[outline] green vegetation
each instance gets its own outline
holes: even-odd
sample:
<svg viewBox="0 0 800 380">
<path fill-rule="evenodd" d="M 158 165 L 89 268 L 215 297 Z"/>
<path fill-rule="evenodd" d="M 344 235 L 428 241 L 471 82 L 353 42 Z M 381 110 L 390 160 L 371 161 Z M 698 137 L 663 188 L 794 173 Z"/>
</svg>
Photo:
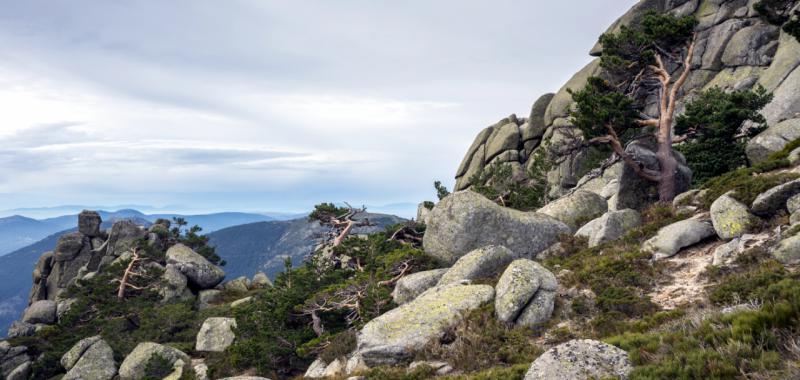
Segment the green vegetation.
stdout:
<svg viewBox="0 0 800 380">
<path fill-rule="evenodd" d="M 613 34 L 607 33 L 600 36 L 599 41 L 603 47 L 601 58 L 601 66 L 608 71 L 612 81 L 616 84 L 630 81 L 638 73 L 646 71 L 648 66 L 655 63 L 655 56 L 659 49 L 665 50 L 672 54 L 678 53 L 688 42 L 692 37 L 697 21 L 691 16 L 675 17 L 670 14 L 648 11 L 638 25 L 628 26 L 623 25 L 618 32 Z"/>
<path fill-rule="evenodd" d="M 282 378 L 302 374 L 315 356 L 336 357 L 354 348 L 354 330 L 381 314 L 395 307 L 390 296 L 394 281 L 401 272 L 407 274 L 434 267 L 434 262 L 418 248 L 389 238 L 400 226 L 389 228 L 384 232 L 371 235 L 365 239 L 350 237 L 330 253 L 344 264 L 339 266 L 319 265 L 309 262 L 298 268 L 289 268 L 275 278 L 274 287 L 267 289 L 250 303 L 236 308 L 234 312 L 238 324 L 236 341 L 224 354 L 209 358 L 211 374 L 215 378 L 240 373 L 246 369 L 255 369 L 257 373 L 275 378 Z"/>
<path fill-rule="evenodd" d="M 692 312 L 684 317 L 650 332 L 627 332 L 606 340 L 628 351 L 635 366 L 631 379 L 660 379 L 665 378 L 682 379 L 777 378 L 796 378 L 799 374 L 797 366 L 800 355 L 795 339 L 800 329 L 800 276 L 783 268 L 762 249 L 753 249 L 738 258 L 733 268 L 712 268 L 708 274 L 716 283 L 709 291 L 709 298 L 715 305 L 724 306 L 753 301 L 750 305 L 725 313 L 706 313 Z"/>
<path fill-rule="evenodd" d="M 173 372 L 173 368 L 169 360 L 158 354 L 154 354 L 146 364 L 145 373 L 143 380 L 161 380 Z"/>
<path fill-rule="evenodd" d="M 754 90 L 727 92 L 715 87 L 702 92 L 696 99 L 687 104 L 685 113 L 677 118 L 675 133 L 692 138 L 675 148 L 686 156 L 688 165 L 693 170 L 693 182 L 701 184 L 712 178 L 722 174 L 748 165 L 745 147 L 750 138 L 763 131 L 766 127 L 764 117 L 758 112 L 773 99 L 762 86 Z M 741 126 L 747 120 L 759 125 L 742 133 Z"/>
<path fill-rule="evenodd" d="M 176 241 L 185 245 L 204 257 L 215 265 L 223 266 L 227 263 L 217 255 L 213 246 L 208 245 L 209 237 L 200 233 L 202 230 L 201 226 L 195 225 L 187 229 L 183 229 L 187 224 L 184 218 L 177 217 L 172 219 L 176 226 L 172 228 L 170 232 L 174 241 Z"/>
<path fill-rule="evenodd" d="M 450 191 L 447 188 L 447 187 L 442 184 L 441 181 L 434 181 L 434 186 L 436 190 L 438 199 L 441 200 L 447 196 L 450 195 Z"/>
<path fill-rule="evenodd" d="M 534 161 L 529 165 L 528 175 L 523 176 L 521 172 L 515 173 L 511 165 L 506 163 L 493 164 L 478 172 L 470 178 L 471 190 L 476 192 L 503 206 L 524 211 L 536 210 L 546 204 L 546 173 L 549 168 L 543 149 L 538 149 L 530 159 Z"/>
<path fill-rule="evenodd" d="M 593 299 L 578 297 L 573 300 L 568 311 L 572 320 L 583 324 L 579 336 L 602 337 L 635 329 L 640 331 L 667 316 L 674 317 L 670 314 L 657 314 L 658 308 L 652 303 L 647 295 L 661 276 L 660 267 L 652 263 L 650 254 L 639 250 L 641 243 L 656 233 L 661 227 L 679 220 L 684 217 L 675 215 L 669 207 L 656 205 L 644 212 L 644 225 L 631 231 L 626 235 L 615 241 L 591 248 L 586 247 L 585 240 L 565 236 L 561 242 L 562 251 L 560 255 L 548 258 L 543 262 L 556 273 L 561 268 L 569 271 L 559 279 L 561 284 L 568 288 L 573 286 L 590 290 L 594 295 Z M 653 322 L 647 318 L 657 318 Z"/>
<path fill-rule="evenodd" d="M 449 341 L 445 344 L 436 342 L 429 345 L 423 352 L 421 356 L 435 360 L 442 360 L 447 362 L 456 370 L 466 372 L 475 372 L 498 366 L 506 367 L 521 364 L 529 364 L 543 352 L 533 341 L 535 335 L 533 330 L 529 328 L 519 327 L 510 328 L 496 319 L 493 306 L 489 305 L 481 309 L 473 311 L 452 331 L 446 333 Z"/>
<path fill-rule="evenodd" d="M 800 145 L 800 138 L 791 142 L 781 150 L 770 155 L 767 160 L 748 168 L 741 168 L 723 174 L 706 181 L 702 188 L 707 190 L 701 199 L 702 206 L 706 209 L 720 196 L 730 191 L 734 191 L 733 197 L 748 205 L 752 203 L 759 194 L 775 186 L 800 178 L 800 175 L 792 173 L 768 173 L 774 170 L 789 167 L 788 154 Z"/>
<path fill-rule="evenodd" d="M 332 203 L 322 203 L 314 206 L 314 210 L 309 214 L 309 220 L 327 221 L 328 220 L 343 215 L 349 211 L 349 209 L 344 207 L 339 207 Z"/>
</svg>

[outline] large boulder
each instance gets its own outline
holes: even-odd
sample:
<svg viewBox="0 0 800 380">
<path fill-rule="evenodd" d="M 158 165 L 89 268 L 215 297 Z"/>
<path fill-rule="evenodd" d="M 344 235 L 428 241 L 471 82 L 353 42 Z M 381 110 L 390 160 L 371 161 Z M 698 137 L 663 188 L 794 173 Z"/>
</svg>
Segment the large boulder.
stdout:
<svg viewBox="0 0 800 380">
<path fill-rule="evenodd" d="M 520 211 L 502 207 L 474 192 L 467 190 L 451 194 L 438 203 L 431 213 L 423 241 L 425 252 L 445 263 L 452 264 L 459 258 L 472 250 L 490 245 L 503 245 L 516 254 L 523 256 L 533 256 L 555 243 L 559 236 L 570 232 L 569 226 L 548 216 L 537 213 Z"/>
<path fill-rule="evenodd" d="M 446 285 L 460 282 L 464 280 L 470 281 L 494 276 L 504 270 L 505 268 L 515 257 L 514 253 L 502 246 L 488 246 L 474 250 L 459 258 L 456 262 L 439 280 L 438 285 Z"/>
<path fill-rule="evenodd" d="M 225 272 L 220 268 L 210 262 L 202 256 L 183 244 L 176 244 L 168 249 L 166 255 L 167 265 L 173 265 L 182 273 L 186 276 L 190 285 L 200 289 L 207 289 L 212 288 L 220 283 L 225 278 Z"/>
<path fill-rule="evenodd" d="M 485 158 L 486 162 L 491 162 L 493 158 L 506 151 L 518 149 L 520 135 L 519 128 L 515 122 L 511 121 L 510 122 L 495 129 L 495 131 L 489 137 L 486 143 L 486 147 Z"/>
<path fill-rule="evenodd" d="M 556 291 L 558 286 L 555 276 L 548 270 L 536 262 L 526 259 L 519 259 L 510 264 L 500 278 L 496 286 L 495 308 L 498 320 L 510 324 L 530 326 L 547 321 L 550 317 L 553 311 Z"/>
<path fill-rule="evenodd" d="M 726 193 L 714 201 L 710 208 L 711 219 L 718 236 L 723 239 L 731 239 L 736 237 L 740 237 L 745 234 L 753 231 L 759 224 L 759 218 L 751 214 L 748 207 L 732 197 L 730 193 Z"/>
<path fill-rule="evenodd" d="M 56 322 L 57 314 L 56 315 L 57 305 L 56 301 L 44 300 L 33 302 L 25 311 L 22 320 L 24 322 L 32 324 L 52 324 Z"/>
<path fill-rule="evenodd" d="M 678 253 L 682 248 L 690 246 L 717 234 L 710 223 L 693 219 L 687 219 L 666 226 L 659 230 L 657 235 L 643 243 L 643 249 L 653 253 L 656 260 L 670 257 Z"/>
<path fill-rule="evenodd" d="M 114 223 L 112 226 L 107 243 L 106 256 L 108 259 L 112 260 L 132 248 L 137 240 L 143 238 L 147 235 L 147 231 L 139 227 L 135 222 L 128 220 L 121 220 Z"/>
<path fill-rule="evenodd" d="M 102 220 L 98 213 L 94 211 L 84 210 L 78 216 L 78 228 L 80 233 L 89 237 L 96 237 L 101 235 L 100 226 L 101 228 Z"/>
<path fill-rule="evenodd" d="M 192 298 L 193 295 L 187 286 L 188 282 L 187 277 L 174 265 L 168 264 L 165 269 L 162 275 L 163 285 L 158 289 L 162 297 L 162 302 L 169 302 L 175 300 L 183 300 Z"/>
<path fill-rule="evenodd" d="M 56 262 L 71 261 L 80 253 L 84 245 L 84 236 L 79 232 L 75 232 L 61 235 L 58 239 L 54 253 L 54 259 Z"/>
<path fill-rule="evenodd" d="M 117 373 L 117 369 L 113 354 L 112 348 L 103 340 L 98 336 L 84 339 L 75 344 L 61 359 L 61 364 L 67 371 L 66 375 L 61 379 L 65 380 L 112 380 Z"/>
<path fill-rule="evenodd" d="M 734 264 L 739 255 L 763 240 L 757 235 L 746 234 L 742 236 L 734 238 L 728 242 L 715 248 L 713 254 L 712 265 L 719 266 L 730 266 Z"/>
<path fill-rule="evenodd" d="M 766 66 L 770 64 L 778 46 L 777 38 L 780 30 L 779 27 L 764 23 L 760 23 L 742 28 L 735 33 L 728 43 L 721 58 L 722 63 L 729 67 L 748 66 Z"/>
<path fill-rule="evenodd" d="M 577 229 L 587 222 L 596 218 L 604 214 L 607 210 L 608 204 L 605 198 L 593 192 L 578 190 L 571 194 L 563 197 L 550 203 L 538 210 L 538 212 L 552 217 L 568 225 L 573 231 Z"/>
<path fill-rule="evenodd" d="M 659 200 L 657 184 L 639 176 L 633 168 L 626 164 L 622 168 L 616 196 L 616 209 L 619 210 L 627 208 L 641 210 Z M 660 167 L 654 148 L 643 142 L 637 141 L 626 146 L 626 152 L 647 169 L 659 171 Z M 676 182 L 676 194 L 681 194 L 690 188 L 692 180 L 692 173 L 686 164 L 686 160 L 679 152 L 673 151 L 674 156 L 678 163 L 678 171 L 675 178 Z"/>
<path fill-rule="evenodd" d="M 414 273 L 403 277 L 398 280 L 392 293 L 393 300 L 396 304 L 401 305 L 411 301 L 425 291 L 434 286 L 438 283 L 440 279 L 449 269 L 443 268 Z"/>
<path fill-rule="evenodd" d="M 754 163 L 758 163 L 766 160 L 770 154 L 781 150 L 790 142 L 796 139 L 800 138 L 800 118 L 793 118 L 779 123 L 770 127 L 753 138 L 747 143 L 746 151 L 748 158 Z"/>
<path fill-rule="evenodd" d="M 772 188 L 757 196 L 751 206 L 752 211 L 759 215 L 770 216 L 782 210 L 786 209 L 788 200 L 794 196 L 800 193 L 800 178 Z"/>
<path fill-rule="evenodd" d="M 205 320 L 197 336 L 195 351 L 218 352 L 222 352 L 233 343 L 235 336 L 233 329 L 237 327 L 235 318 L 217 317 L 213 317 Z"/>
<path fill-rule="evenodd" d="M 253 277 L 251 282 L 251 286 L 256 289 L 262 289 L 274 286 L 266 274 L 262 272 L 257 272 Z"/>
<path fill-rule="evenodd" d="M 550 349 L 536 359 L 525 376 L 524 380 L 610 379 L 626 379 L 633 368 L 627 353 L 623 350 L 605 343 L 593 340 L 581 339 L 566 342 Z"/>
<path fill-rule="evenodd" d="M 187 371 L 191 370 L 189 367 L 191 363 L 190 357 L 178 349 L 151 342 L 144 342 L 138 344 L 134 349 L 124 360 L 119 368 L 119 376 L 121 380 L 135 380 L 142 379 L 145 375 L 145 371 L 148 363 L 153 356 L 158 355 L 167 360 L 170 365 L 175 365 L 178 361 L 182 361 L 183 365 Z"/>
<path fill-rule="evenodd" d="M 641 225 L 642 221 L 641 215 L 638 211 L 631 209 L 625 209 L 618 211 L 610 211 L 584 225 L 576 232 L 575 236 L 584 237 L 588 239 L 588 246 L 593 247 L 609 241 L 615 240 L 632 229 Z"/>
<path fill-rule="evenodd" d="M 368 322 L 359 333 L 357 337 L 357 349 L 367 365 L 396 364 L 411 359 L 413 353 L 432 341 L 443 337 L 447 330 L 459 323 L 465 313 L 474 310 L 491 301 L 494 296 L 494 289 L 488 285 L 447 285 L 430 289 L 411 302 L 402 305 Z"/>
<path fill-rule="evenodd" d="M 27 354 L 28 348 L 25 346 L 12 346 L 6 341 L 0 341 L 0 377 L 9 380 L 25 380 L 29 378 L 32 367 L 31 357 Z"/>
<path fill-rule="evenodd" d="M 785 264 L 796 264 L 800 263 L 800 234 L 783 239 L 772 252 L 772 255 L 779 261 Z"/>
</svg>

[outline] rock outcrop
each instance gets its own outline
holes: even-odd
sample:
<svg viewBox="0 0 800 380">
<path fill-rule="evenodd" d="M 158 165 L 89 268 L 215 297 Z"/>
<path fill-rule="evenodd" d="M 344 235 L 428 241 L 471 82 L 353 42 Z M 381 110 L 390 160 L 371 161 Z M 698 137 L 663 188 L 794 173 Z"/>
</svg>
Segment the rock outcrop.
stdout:
<svg viewBox="0 0 800 380">
<path fill-rule="evenodd" d="M 112 380 L 117 373 L 117 369 L 113 354 L 112 348 L 103 340 L 98 336 L 85 338 L 74 345 L 61 359 L 61 364 L 67 371 L 64 380 Z"/>
<path fill-rule="evenodd" d="M 524 380 L 590 379 L 604 379 L 608 378 L 621 379 L 626 379 L 633 368 L 627 353 L 621 349 L 598 341 L 582 339 L 584 340 L 572 340 L 554 347 L 547 351 L 535 360 L 525 376 Z"/>
<path fill-rule="evenodd" d="M 628 209 L 617 211 L 610 211 L 584 225 L 574 235 L 587 238 L 589 247 L 594 247 L 603 243 L 617 239 L 632 229 L 641 225 L 642 221 L 641 215 L 636 210 Z"/>
<path fill-rule="evenodd" d="M 235 338 L 233 330 L 237 325 L 235 318 L 213 317 L 205 320 L 200 329 L 197 336 L 195 350 L 209 352 L 222 352 L 232 344 Z"/>
<path fill-rule="evenodd" d="M 763 193 L 758 195 L 751 205 L 751 210 L 758 215 L 770 216 L 782 210 L 786 210 L 788 200 L 794 196 L 800 193 L 800 178 L 772 188 Z"/>
<path fill-rule="evenodd" d="M 119 367 L 119 376 L 121 380 L 138 380 L 144 377 L 146 368 L 148 363 L 153 356 L 158 355 L 168 361 L 170 365 L 184 367 L 186 371 L 190 370 L 191 361 L 188 355 L 177 349 L 159 344 L 150 342 L 144 342 L 137 345 L 125 359 Z"/>
<path fill-rule="evenodd" d="M 470 252 L 458 259 L 453 266 L 446 271 L 439 281 L 437 285 L 445 285 L 468 281 L 493 277 L 503 271 L 506 267 L 515 257 L 514 253 L 502 246 L 487 246 Z"/>
<path fill-rule="evenodd" d="M 771 153 L 781 149 L 790 141 L 800 137 L 800 95 L 796 90 L 800 85 L 800 44 L 797 39 L 767 22 L 753 7 L 756 1 L 645 0 L 639 2 L 610 26 L 607 32 L 618 32 L 622 26 L 640 21 L 647 11 L 668 12 L 681 16 L 692 16 L 698 20 L 696 48 L 691 59 L 693 68 L 678 97 L 677 107 L 680 112 L 688 101 L 700 91 L 716 86 L 726 90 L 747 90 L 759 85 L 775 95 L 773 99 L 764 109 L 763 113 L 771 127 L 752 140 L 746 149 L 752 162 L 761 162 Z M 583 135 L 570 123 L 569 112 L 574 104 L 569 90 L 577 90 L 583 87 L 590 76 L 603 74 L 597 58 L 578 71 L 554 94 L 547 94 L 536 100 L 528 118 L 508 117 L 478 133 L 455 174 L 458 190 L 467 188 L 471 177 L 491 164 L 501 162 L 525 169 L 535 154 L 543 153 L 552 167 L 547 174 L 548 193 L 552 199 L 567 193 L 579 184 L 578 178 L 591 169 L 587 151 L 570 149 Z M 621 180 L 622 203 L 612 209 L 639 208 L 643 203 L 635 197 L 638 185 L 627 186 Z M 644 112 L 651 117 L 658 117 L 657 99 L 651 97 L 638 100 L 647 105 Z M 589 52 L 598 57 L 603 47 L 598 43 Z M 679 177 L 681 183 L 690 183 L 682 167 Z M 515 127 L 519 130 L 516 136 L 510 133 Z M 626 179 L 636 179 L 629 174 L 622 175 Z M 523 176 L 522 181 L 531 181 Z"/>
<path fill-rule="evenodd" d="M 490 245 L 503 245 L 519 256 L 532 257 L 555 242 L 559 235 L 569 233 L 570 229 L 565 224 L 545 215 L 531 212 L 524 212 L 502 207 L 474 192 L 467 190 L 454 193 L 440 201 L 431 213 L 423 241 L 424 250 L 444 263 L 451 264 L 470 251 Z"/>
<path fill-rule="evenodd" d="M 28 353 L 28 348 L 24 346 L 12 346 L 6 341 L 0 341 L 0 374 L 4 379 L 11 380 L 27 380 L 32 370 L 32 359 Z"/>
<path fill-rule="evenodd" d="M 212 288 L 220 283 L 224 279 L 225 275 L 224 271 L 185 245 L 179 243 L 169 248 L 166 254 L 167 264 L 175 266 L 176 269 L 186 276 L 190 286 L 193 286 L 200 289 L 207 289 Z"/>
<path fill-rule="evenodd" d="M 510 264 L 500 278 L 496 286 L 495 310 L 497 315 L 497 319 L 505 323 L 526 326 L 530 326 L 547 321 L 553 312 L 555 297 L 558 286 L 555 276 L 548 270 L 536 262 L 526 259 L 519 259 Z"/>
<path fill-rule="evenodd" d="M 658 231 L 657 235 L 643 243 L 643 249 L 652 251 L 656 260 L 673 256 L 678 253 L 681 249 L 697 243 L 716 234 L 716 233 L 711 223 L 694 219 L 689 219 L 677 222 L 664 227 Z"/>
<path fill-rule="evenodd" d="M 606 199 L 595 193 L 582 190 L 578 191 L 558 199 L 548 204 L 537 211 L 542 214 L 550 216 L 568 225 L 574 232 L 584 224 L 602 215 L 607 211 L 608 207 Z"/>
<path fill-rule="evenodd" d="M 723 239 L 730 239 L 741 236 L 752 231 L 759 226 L 760 219 L 753 215 L 750 211 L 748 207 L 732 197 L 730 192 L 721 196 L 712 203 L 710 210 L 712 222 L 718 236 Z"/>
<path fill-rule="evenodd" d="M 403 277 L 398 280 L 393 291 L 392 295 L 394 302 L 400 305 L 411 301 L 428 289 L 436 285 L 448 269 L 444 268 L 414 273 Z"/>
<path fill-rule="evenodd" d="M 368 322 L 357 335 L 357 350 L 368 366 L 391 364 L 397 364 L 411 359 L 414 352 L 433 340 L 441 338 L 446 331 L 460 321 L 464 313 L 476 309 L 493 300 L 495 290 L 489 285 L 448 285 L 430 289 L 411 302 L 402 305 Z"/>
</svg>

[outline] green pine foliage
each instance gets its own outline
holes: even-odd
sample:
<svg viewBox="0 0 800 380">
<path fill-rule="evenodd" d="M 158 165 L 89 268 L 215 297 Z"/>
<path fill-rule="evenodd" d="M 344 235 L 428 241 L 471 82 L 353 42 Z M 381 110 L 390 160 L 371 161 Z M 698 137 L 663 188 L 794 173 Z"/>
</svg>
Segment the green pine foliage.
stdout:
<svg viewBox="0 0 800 380">
<path fill-rule="evenodd" d="M 687 105 L 685 113 L 679 116 L 676 121 L 675 134 L 680 135 L 687 134 L 693 138 L 675 147 L 686 156 L 688 165 L 692 169 L 694 182 L 700 184 L 722 174 L 748 165 L 745 147 L 750 138 L 766 129 L 765 118 L 758 112 L 772 100 L 772 96 L 761 86 L 754 90 L 728 92 L 716 87 L 704 91 L 694 100 Z M 754 122 L 758 126 L 742 132 L 742 124 L 746 121 Z"/>
<path fill-rule="evenodd" d="M 367 238 L 349 237 L 331 253 L 338 257 L 348 257 L 353 266 L 320 266 L 308 261 L 302 267 L 290 268 L 277 276 L 272 287 L 257 296 L 253 302 L 237 307 L 234 311 L 238 326 L 236 342 L 222 355 L 210 358 L 211 375 L 216 378 L 236 374 L 248 369 L 255 369 L 258 374 L 274 378 L 284 378 L 302 374 L 318 354 L 327 357 L 338 356 L 354 348 L 354 331 L 370 320 L 396 307 L 391 300 L 392 280 L 406 267 L 405 274 L 435 267 L 434 260 L 417 248 L 389 239 L 399 226 L 371 235 Z M 358 308 L 341 307 L 328 310 L 315 309 L 325 330 L 320 337 L 313 331 L 311 311 L 317 305 L 325 301 L 334 304 L 353 294 L 354 289 L 359 293 Z"/>
<path fill-rule="evenodd" d="M 348 212 L 348 208 L 343 207 L 339 207 L 332 203 L 322 203 L 314 206 L 314 210 L 309 214 L 309 220 L 326 221 L 333 217 L 338 217 Z"/>
<path fill-rule="evenodd" d="M 209 237 L 201 233 L 203 229 L 199 226 L 195 225 L 187 229 L 187 223 L 185 219 L 180 217 L 175 217 L 172 222 L 176 225 L 170 230 L 173 240 L 185 245 L 204 257 L 212 263 L 216 265 L 223 266 L 226 264 L 216 252 L 213 246 L 208 245 Z M 157 222 L 162 221 L 157 219 Z"/>
<path fill-rule="evenodd" d="M 442 182 L 438 180 L 434 182 L 434 186 L 436 190 L 438 199 L 441 200 L 447 196 L 450 195 L 450 191 L 447 188 L 447 187 L 442 184 Z"/>
<path fill-rule="evenodd" d="M 590 139 L 609 134 L 607 126 L 612 127 L 623 143 L 628 140 L 624 138 L 630 135 L 630 131 L 635 131 L 641 127 L 635 123 L 640 117 L 641 106 L 637 104 L 633 98 L 622 93 L 619 88 L 609 81 L 599 77 L 590 77 L 583 89 L 576 91 L 569 90 L 576 106 L 570 113 L 572 118 L 572 123 L 584 133 L 584 137 Z"/>
</svg>

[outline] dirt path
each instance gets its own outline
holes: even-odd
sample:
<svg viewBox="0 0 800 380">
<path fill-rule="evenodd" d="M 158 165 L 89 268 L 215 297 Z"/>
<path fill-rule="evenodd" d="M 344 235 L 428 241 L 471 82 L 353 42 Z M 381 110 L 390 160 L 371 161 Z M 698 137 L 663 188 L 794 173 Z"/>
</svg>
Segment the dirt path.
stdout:
<svg viewBox="0 0 800 380">
<path fill-rule="evenodd" d="M 670 310 L 686 304 L 696 304 L 705 299 L 704 289 L 708 285 L 707 280 L 701 275 L 712 262 L 714 249 L 723 243 L 716 241 L 698 245 L 684 250 L 672 257 L 664 260 L 669 271 L 670 280 L 658 285 L 649 295 L 653 302 L 665 309 Z"/>
</svg>

